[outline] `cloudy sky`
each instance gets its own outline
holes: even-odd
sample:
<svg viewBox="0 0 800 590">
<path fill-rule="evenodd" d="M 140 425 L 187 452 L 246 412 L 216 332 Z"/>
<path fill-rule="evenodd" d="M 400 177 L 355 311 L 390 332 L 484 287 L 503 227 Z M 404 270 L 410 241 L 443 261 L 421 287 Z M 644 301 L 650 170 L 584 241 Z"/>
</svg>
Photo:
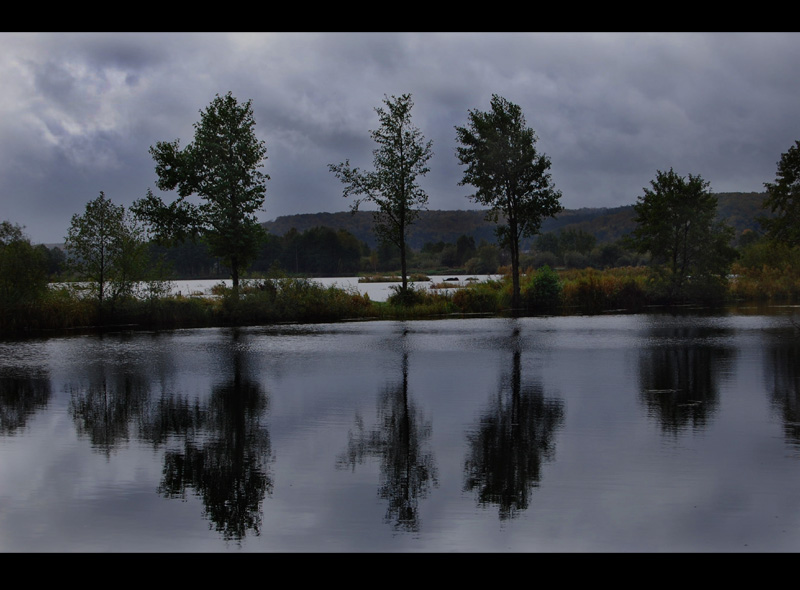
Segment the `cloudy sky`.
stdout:
<svg viewBox="0 0 800 590">
<path fill-rule="evenodd" d="M 539 138 L 538 147 L 552 159 L 552 176 L 567 208 L 632 205 L 659 169 L 701 175 L 715 192 L 763 190 L 763 183 L 774 180 L 777 160 L 800 136 L 800 34 L 661 33 L 120 33 L 0 33 L 0 219 L 20 224 L 34 242 L 62 242 L 72 216 L 103 191 L 113 202 L 128 206 L 156 184 L 149 147 L 159 141 L 180 139 L 182 147 L 193 139 L 193 125 L 216 94 L 231 92 L 241 101 L 252 99 L 258 136 L 266 142 L 268 157 L 264 170 L 270 175 L 262 221 L 286 214 L 347 211 L 341 184 L 327 168 L 348 158 L 355 166 L 371 168 L 373 146 L 368 132 L 378 126 L 375 110 L 386 95 L 413 94 L 413 121 L 433 144 L 432 171 L 421 181 L 429 195 L 429 209 L 471 209 L 470 188 L 458 185 L 462 171 L 455 157 L 455 126 L 465 124 L 469 109 L 488 110 L 492 93 L 519 104 Z"/>
</svg>

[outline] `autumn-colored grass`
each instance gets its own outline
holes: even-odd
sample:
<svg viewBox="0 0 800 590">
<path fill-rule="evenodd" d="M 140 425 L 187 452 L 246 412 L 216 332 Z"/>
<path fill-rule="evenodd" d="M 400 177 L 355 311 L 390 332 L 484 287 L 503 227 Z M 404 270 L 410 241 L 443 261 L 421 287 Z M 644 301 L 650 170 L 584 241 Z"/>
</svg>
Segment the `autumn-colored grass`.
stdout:
<svg viewBox="0 0 800 590">
<path fill-rule="evenodd" d="M 647 269 L 640 267 L 625 267 L 599 271 L 591 268 L 580 270 L 567 270 L 559 272 L 562 282 L 561 304 L 563 309 L 573 309 L 583 312 L 597 312 L 615 309 L 638 310 L 648 302 L 648 292 L 650 281 Z"/>
<path fill-rule="evenodd" d="M 398 286 L 386 302 L 374 302 L 353 288 L 325 287 L 309 279 L 284 278 L 243 281 L 237 297 L 232 289 L 221 284 L 215 287 L 211 296 L 201 297 L 164 296 L 108 302 L 100 315 L 97 302 L 67 287 L 51 288 L 39 301 L 9 309 L 0 309 L 0 336 L 9 337 L 103 327 L 163 329 L 225 325 L 254 325 L 287 322 L 321 322 L 357 319 L 409 319 L 470 314 L 504 314 L 511 311 L 511 276 L 505 275 L 499 278 L 467 284 L 452 293 L 412 286 L 403 294 Z M 522 309 L 512 311 L 524 314 L 554 314 L 599 313 L 612 310 L 636 311 L 658 300 L 657 283 L 649 269 L 641 267 L 555 271 L 544 267 L 536 270 L 528 269 L 520 276 Z M 783 257 L 759 257 L 754 254 L 734 264 L 727 288 L 728 300 L 769 301 L 800 301 L 800 253 L 786 253 Z"/>
</svg>

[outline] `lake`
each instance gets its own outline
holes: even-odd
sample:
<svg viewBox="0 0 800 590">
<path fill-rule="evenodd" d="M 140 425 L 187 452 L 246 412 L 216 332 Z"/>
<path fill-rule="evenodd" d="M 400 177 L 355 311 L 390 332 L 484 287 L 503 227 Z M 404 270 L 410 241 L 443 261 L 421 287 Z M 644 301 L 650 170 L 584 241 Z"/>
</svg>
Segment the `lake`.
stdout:
<svg viewBox="0 0 800 590">
<path fill-rule="evenodd" d="M 0 342 L 0 552 L 794 552 L 800 550 L 800 340 L 792 307 L 717 312 L 656 313 L 581 317 L 470 318 L 115 333 Z"/>
</svg>

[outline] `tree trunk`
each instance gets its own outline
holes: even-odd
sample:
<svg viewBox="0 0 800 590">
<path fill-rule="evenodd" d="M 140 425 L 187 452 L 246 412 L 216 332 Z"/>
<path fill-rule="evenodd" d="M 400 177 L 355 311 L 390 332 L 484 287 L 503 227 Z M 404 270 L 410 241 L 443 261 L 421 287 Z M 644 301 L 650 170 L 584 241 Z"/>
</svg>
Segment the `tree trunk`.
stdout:
<svg viewBox="0 0 800 590">
<path fill-rule="evenodd" d="M 519 238 L 516 220 L 512 218 L 509 221 L 511 265 L 512 265 L 512 299 L 511 301 L 512 315 L 516 317 L 519 313 L 520 305 L 519 247 Z"/>
<path fill-rule="evenodd" d="M 231 264 L 231 273 L 233 292 L 234 299 L 238 301 L 239 291 L 239 265 L 238 261 L 236 257 L 232 257 Z"/>
<path fill-rule="evenodd" d="M 407 279 L 406 256 L 405 239 L 401 237 L 400 255 L 401 263 L 401 267 L 402 289 L 404 296 L 407 291 L 408 281 Z"/>
</svg>

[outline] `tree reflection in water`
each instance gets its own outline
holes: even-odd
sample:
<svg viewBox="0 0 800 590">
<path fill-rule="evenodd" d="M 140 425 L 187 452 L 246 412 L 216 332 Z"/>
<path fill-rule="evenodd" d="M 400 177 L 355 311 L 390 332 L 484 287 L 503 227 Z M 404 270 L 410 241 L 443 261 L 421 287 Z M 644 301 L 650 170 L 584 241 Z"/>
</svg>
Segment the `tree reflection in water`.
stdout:
<svg viewBox="0 0 800 590">
<path fill-rule="evenodd" d="M 512 518 L 520 511 L 529 508 L 529 491 L 540 484 L 542 463 L 555 457 L 554 435 L 563 424 L 564 412 L 563 401 L 545 396 L 540 384 L 523 384 L 521 365 L 521 351 L 519 329 L 515 328 L 512 340 L 512 370 L 501 381 L 497 396 L 483 415 L 477 428 L 467 436 L 470 452 L 465 461 L 465 491 L 475 491 L 480 505 L 494 504 L 499 506 L 499 516 L 501 520 Z"/>
<path fill-rule="evenodd" d="M 800 343 L 794 329 L 782 333 L 773 335 L 764 351 L 764 377 L 766 388 L 770 395 L 772 406 L 783 421 L 784 434 L 787 440 L 796 447 L 800 447 Z"/>
<path fill-rule="evenodd" d="M 20 429 L 24 428 L 28 420 L 39 410 L 44 409 L 47 405 L 51 396 L 51 388 L 49 375 L 44 370 L 23 370 L 17 371 L 7 368 L 0 371 L 0 435 L 13 435 Z"/>
<path fill-rule="evenodd" d="M 167 498 L 186 498 L 187 490 L 192 489 L 203 503 L 205 515 L 226 540 L 241 540 L 249 531 L 259 534 L 262 519 L 261 506 L 263 499 L 273 489 L 269 468 L 271 457 L 269 432 L 260 422 L 268 407 L 268 400 L 259 383 L 248 378 L 238 331 L 234 331 L 233 341 L 225 346 L 232 351 L 229 379 L 214 387 L 207 401 L 201 397 L 193 401 L 165 391 L 158 400 L 151 400 L 151 367 L 146 362 L 134 363 L 124 359 L 98 360 L 84 376 L 88 381 L 69 384 L 71 412 L 79 433 L 89 438 L 94 449 L 109 455 L 120 443 L 128 440 L 135 425 L 138 438 L 155 446 L 182 444 L 182 450 L 168 449 L 165 453 L 162 479 L 157 492 Z"/>
<path fill-rule="evenodd" d="M 431 424 L 421 416 L 409 395 L 408 386 L 408 352 L 402 352 L 402 382 L 385 388 L 378 405 L 378 424 L 371 430 L 366 430 L 360 416 L 356 415 L 356 429 L 349 433 L 347 448 L 337 460 L 337 467 L 355 469 L 356 464 L 362 464 L 368 456 L 380 459 L 381 477 L 379 496 L 389 502 L 384 520 L 398 530 L 414 532 L 419 530 L 418 504 L 420 499 L 425 498 L 432 487 L 437 487 L 437 472 L 433 455 L 428 444 L 432 429 Z"/>
<path fill-rule="evenodd" d="M 193 489 L 203 502 L 205 515 L 226 540 L 240 540 L 249 532 L 259 535 L 262 519 L 262 502 L 266 495 L 271 493 L 273 484 L 269 470 L 271 456 L 269 432 L 259 422 L 267 409 L 268 400 L 259 383 L 246 377 L 242 348 L 234 341 L 232 363 L 233 375 L 230 380 L 214 387 L 208 405 L 196 409 L 186 402 L 177 400 L 164 408 L 158 414 L 163 418 L 159 426 L 151 429 L 153 433 L 162 433 L 173 428 L 184 437 L 184 449 L 180 451 L 168 451 L 165 456 L 163 478 L 158 490 L 165 497 L 184 498 L 188 488 Z M 238 331 L 233 338 L 238 340 Z"/>
<path fill-rule="evenodd" d="M 70 393 L 70 411 L 79 435 L 88 437 L 93 448 L 109 456 L 117 446 L 129 440 L 132 426 L 146 404 L 149 394 L 149 385 L 142 370 L 130 365 L 119 366 L 113 362 L 108 363 L 101 361 L 91 366 L 87 373 L 85 383 L 73 383 L 68 386 Z"/>
<path fill-rule="evenodd" d="M 716 342 L 728 333 L 724 330 L 698 326 L 676 328 L 668 327 L 652 331 L 653 344 L 642 351 L 639 359 L 640 399 L 647 409 L 649 415 L 657 419 L 664 433 L 675 435 L 688 428 L 704 428 L 717 409 L 720 376 L 724 364 L 731 359 L 734 353 L 732 349 Z"/>
</svg>

